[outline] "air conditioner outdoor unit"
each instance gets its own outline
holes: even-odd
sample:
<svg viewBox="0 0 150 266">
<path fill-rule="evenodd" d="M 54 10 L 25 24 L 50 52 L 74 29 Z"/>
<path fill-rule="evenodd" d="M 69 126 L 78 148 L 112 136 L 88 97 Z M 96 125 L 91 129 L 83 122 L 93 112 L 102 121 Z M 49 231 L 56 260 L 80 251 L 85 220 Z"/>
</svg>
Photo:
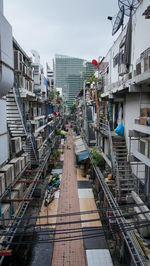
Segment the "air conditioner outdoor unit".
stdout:
<svg viewBox="0 0 150 266">
<path fill-rule="evenodd" d="M 0 221 L 0 225 L 2 225 L 7 226 L 10 220 L 9 221 L 10 215 L 10 204 L 8 203 L 5 204 L 5 203 L 2 204 L 1 213 L 2 211 L 1 216 L 2 220 Z"/>
<path fill-rule="evenodd" d="M 22 146 L 21 137 L 15 137 L 11 139 L 12 149 L 12 153 L 15 153 L 16 154 L 22 150 Z"/>
<path fill-rule="evenodd" d="M 7 187 L 11 186 L 10 185 L 14 180 L 14 166 L 11 164 L 6 164 L 5 166 L 0 169 L 0 172 L 3 173 L 4 173 L 5 177 L 5 186 Z"/>
<path fill-rule="evenodd" d="M 21 51 L 14 51 L 14 69 L 18 71 L 23 72 L 23 55 L 19 52 Z"/>
<path fill-rule="evenodd" d="M 0 173 L 0 197 L 5 191 L 5 177 L 4 173 Z"/>
<path fill-rule="evenodd" d="M 125 66 L 125 64 L 121 64 L 119 67 L 119 76 L 123 76 L 123 75 L 127 74 L 126 64 Z"/>
<path fill-rule="evenodd" d="M 13 165 L 14 166 L 14 170 L 15 178 L 18 176 L 21 171 L 21 163 L 20 158 L 15 158 L 13 159 L 9 162 L 9 163 Z"/>
<path fill-rule="evenodd" d="M 23 198 L 24 191 L 25 187 L 25 184 L 21 183 L 22 184 L 17 184 L 13 187 L 13 191 L 17 191 L 18 193 L 19 198 Z"/>
<path fill-rule="evenodd" d="M 12 208 L 14 214 L 18 208 L 19 204 L 19 202 L 17 201 L 13 201 L 12 204 Z M 11 194 L 11 198 L 14 199 L 18 199 L 19 197 L 19 192 L 17 189 L 16 191 L 12 191 Z M 8 199 L 8 197 L 5 198 Z"/>
<path fill-rule="evenodd" d="M 29 161 L 29 157 L 27 152 L 25 153 L 24 153 L 20 156 L 23 157 L 25 158 L 25 166 Z"/>
</svg>

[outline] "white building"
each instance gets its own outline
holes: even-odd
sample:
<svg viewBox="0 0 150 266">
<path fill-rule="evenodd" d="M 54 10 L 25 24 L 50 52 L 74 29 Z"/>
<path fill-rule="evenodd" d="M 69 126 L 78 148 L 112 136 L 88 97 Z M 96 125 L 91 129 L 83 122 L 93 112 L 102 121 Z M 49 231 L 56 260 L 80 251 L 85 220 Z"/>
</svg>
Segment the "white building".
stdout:
<svg viewBox="0 0 150 266">
<path fill-rule="evenodd" d="M 102 91 L 101 98 L 104 100 L 103 105 L 103 113 L 105 113 L 110 122 L 112 130 L 114 130 L 118 124 L 122 123 L 124 127 L 124 132 L 128 153 L 127 160 L 131 160 L 132 173 L 138 177 L 138 186 L 137 190 L 143 192 L 148 196 L 150 192 L 149 186 L 150 178 L 150 36 L 148 33 L 150 30 L 150 23 L 149 16 L 144 15 L 150 4 L 149 0 L 144 0 L 139 2 L 139 5 L 132 17 L 131 44 L 131 55 L 129 64 L 125 63 L 125 59 L 126 51 L 125 53 L 127 31 L 129 23 L 120 34 L 119 36 L 110 49 L 105 57 L 101 62 L 99 68 L 99 76 L 102 77 Z M 107 138 L 103 136 L 99 141 L 99 144 L 106 155 L 109 157 L 110 151 Z"/>
<path fill-rule="evenodd" d="M 6 19 L 3 14 L 3 1 L 1 0 L 0 3 L 0 34 L 1 32 L 0 45 L 1 49 L 0 50 L 0 146 L 2 151 L 3 149 L 3 153 L 1 153 L 0 160 L 0 165 L 4 163 L 8 159 L 9 155 L 8 134 L 7 128 L 6 117 L 6 99 L 5 97 L 9 90 L 12 88 L 14 80 L 14 75 L 13 70 L 14 66 L 13 55 L 12 32 L 12 28 L 11 26 Z"/>
</svg>

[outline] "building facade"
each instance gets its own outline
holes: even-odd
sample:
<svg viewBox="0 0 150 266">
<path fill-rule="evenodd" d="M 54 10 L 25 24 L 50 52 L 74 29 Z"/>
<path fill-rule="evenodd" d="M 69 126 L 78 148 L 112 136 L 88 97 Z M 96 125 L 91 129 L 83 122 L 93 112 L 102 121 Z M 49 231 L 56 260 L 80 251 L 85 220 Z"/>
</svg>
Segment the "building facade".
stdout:
<svg viewBox="0 0 150 266">
<path fill-rule="evenodd" d="M 73 103 L 81 88 L 83 88 L 83 84 L 84 80 L 89 78 L 90 74 L 94 72 L 95 68 L 92 64 L 92 63 L 85 61 L 87 60 L 66 56 L 60 55 L 56 55 L 55 58 L 55 88 L 62 88 L 62 93 L 68 107 L 70 107 Z"/>
<path fill-rule="evenodd" d="M 105 171 L 99 175 L 98 170 L 94 168 L 100 184 L 98 191 L 102 195 L 100 199 L 103 203 L 106 209 L 115 206 L 123 219 L 121 223 L 136 222 L 141 223 L 145 221 L 149 222 L 149 218 L 144 213 L 145 207 L 149 212 L 150 186 L 150 125 L 149 121 L 150 113 L 150 93 L 149 89 L 150 83 L 150 37 L 148 33 L 150 29 L 150 4 L 148 0 L 139 1 L 137 9 L 114 43 L 105 56 L 101 58 L 97 69 L 99 80 L 94 79 L 90 86 L 86 86 L 85 91 L 79 94 L 76 103 L 76 115 L 77 125 L 79 130 L 87 141 L 88 144 L 92 144 L 92 138 L 89 133 L 91 128 L 95 135 L 96 144 L 94 146 L 105 160 Z M 148 265 L 149 261 L 146 257 L 146 252 L 142 255 L 140 250 L 136 245 L 139 234 L 142 240 L 140 246 L 144 250 L 146 247 L 143 239 L 150 236 L 147 230 L 138 228 L 133 234 L 124 230 L 125 234 L 120 232 L 113 237 L 119 248 L 118 256 L 121 260 L 122 265 Z M 135 214 L 129 219 L 123 215 L 122 206 L 127 206 L 132 203 L 137 205 L 132 210 Z M 109 227 L 113 229 L 113 224 L 119 225 L 120 221 L 108 221 Z M 124 131 L 116 133 L 118 125 Z M 130 41 L 127 37 L 130 30 Z M 129 62 L 125 61 L 128 55 Z M 138 204 L 143 204 L 143 207 L 139 207 Z M 127 44 L 130 49 L 126 50 Z M 113 214 L 109 213 L 109 218 Z M 129 209 L 125 212 L 130 213 Z M 90 112 L 87 111 L 90 107 Z M 142 216 L 138 215 L 140 212 Z M 150 250 L 147 251 L 149 255 Z"/>
</svg>

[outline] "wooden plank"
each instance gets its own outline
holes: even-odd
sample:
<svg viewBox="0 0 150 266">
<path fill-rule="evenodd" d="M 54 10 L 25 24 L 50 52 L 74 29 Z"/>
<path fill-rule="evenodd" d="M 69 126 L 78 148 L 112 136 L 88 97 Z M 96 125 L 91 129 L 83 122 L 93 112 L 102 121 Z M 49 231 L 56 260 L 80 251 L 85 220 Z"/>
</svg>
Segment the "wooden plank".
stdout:
<svg viewBox="0 0 150 266">
<path fill-rule="evenodd" d="M 95 200 L 93 199 L 79 199 L 80 211 L 81 212 L 88 211 L 92 211 L 97 209 L 95 202 Z M 81 215 L 81 220 L 98 219 L 100 219 L 99 214 L 97 213 L 91 213 L 93 214 L 89 214 Z M 82 223 L 82 227 L 93 227 L 102 226 L 101 222 L 100 220 L 98 221 L 92 222 Z"/>
</svg>

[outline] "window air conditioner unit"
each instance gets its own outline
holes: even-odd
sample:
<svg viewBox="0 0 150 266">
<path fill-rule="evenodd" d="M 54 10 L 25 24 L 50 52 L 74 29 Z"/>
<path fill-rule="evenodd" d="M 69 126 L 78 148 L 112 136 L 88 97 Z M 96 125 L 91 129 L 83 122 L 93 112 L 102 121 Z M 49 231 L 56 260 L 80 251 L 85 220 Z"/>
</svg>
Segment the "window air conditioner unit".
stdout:
<svg viewBox="0 0 150 266">
<path fill-rule="evenodd" d="M 123 75 L 127 74 L 126 64 L 125 66 L 125 64 L 121 64 L 119 67 L 119 76 L 123 76 Z"/>
<path fill-rule="evenodd" d="M 19 52 L 21 51 L 14 51 L 14 69 L 18 71 L 23 72 L 23 55 Z"/>
</svg>

